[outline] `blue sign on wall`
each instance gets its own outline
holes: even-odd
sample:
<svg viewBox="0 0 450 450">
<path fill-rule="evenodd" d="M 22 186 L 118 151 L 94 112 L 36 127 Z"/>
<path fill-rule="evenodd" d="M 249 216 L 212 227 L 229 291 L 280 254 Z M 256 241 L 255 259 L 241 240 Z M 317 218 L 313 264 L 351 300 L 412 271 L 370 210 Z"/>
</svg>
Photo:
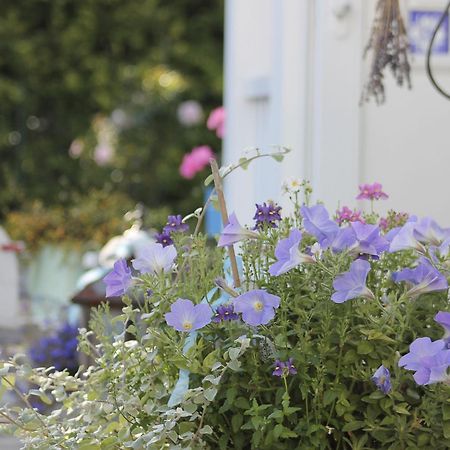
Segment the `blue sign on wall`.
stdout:
<svg viewBox="0 0 450 450">
<path fill-rule="evenodd" d="M 431 38 L 433 32 L 442 14 L 442 11 L 410 10 L 409 15 L 408 34 L 411 52 L 414 54 L 426 54 Z M 433 54 L 438 54 L 445 55 L 449 53 L 449 19 L 447 15 L 436 36 L 433 47 Z"/>
</svg>

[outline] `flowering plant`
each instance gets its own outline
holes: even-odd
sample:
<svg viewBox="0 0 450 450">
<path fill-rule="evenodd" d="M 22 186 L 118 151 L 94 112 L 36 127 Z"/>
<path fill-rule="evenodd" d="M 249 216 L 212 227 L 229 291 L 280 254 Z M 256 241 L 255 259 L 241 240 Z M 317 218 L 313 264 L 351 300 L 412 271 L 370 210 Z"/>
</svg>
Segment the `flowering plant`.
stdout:
<svg viewBox="0 0 450 450">
<path fill-rule="evenodd" d="M 129 265 L 122 260 L 104 280 L 116 295 L 124 294 L 123 321 L 129 325 L 123 333 L 112 337 L 100 312 L 91 324 L 99 342 L 93 344 L 86 330 L 81 329 L 80 349 L 95 358 L 95 365 L 74 375 L 31 368 L 19 356 L 4 364 L 0 374 L 13 389 L 16 377 L 33 378 L 41 387 L 35 392 L 57 403 L 51 415 L 45 416 L 27 405 L 28 397 L 23 394 L 24 408 L 17 411 L 1 406 L 0 411 L 25 438 L 25 448 L 42 449 L 231 449 L 447 449 L 450 438 L 450 337 L 450 314 L 447 279 L 450 274 L 450 231 L 428 218 L 409 217 L 403 225 L 381 229 L 377 213 L 350 215 L 342 222 L 332 218 L 322 204 L 310 205 L 310 185 L 298 182 L 294 191 L 284 188 L 294 203 L 292 216 L 286 216 L 274 202 L 257 205 L 254 226 L 243 227 L 235 215 L 230 215 L 217 246 L 209 247 L 205 236 L 198 232 L 203 213 L 196 211 L 197 225 L 191 236 L 182 227 L 171 233 L 172 245 L 154 244 Z M 230 174 L 230 169 L 213 173 L 223 218 L 227 219 L 220 174 Z M 232 248 L 235 242 L 241 243 L 236 257 Z"/>
</svg>

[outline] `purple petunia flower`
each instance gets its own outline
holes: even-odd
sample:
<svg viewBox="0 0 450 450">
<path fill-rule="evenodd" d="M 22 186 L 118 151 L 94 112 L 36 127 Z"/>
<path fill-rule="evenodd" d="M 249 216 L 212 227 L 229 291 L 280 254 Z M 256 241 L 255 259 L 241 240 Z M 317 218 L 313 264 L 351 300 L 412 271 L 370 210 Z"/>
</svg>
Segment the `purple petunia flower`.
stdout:
<svg viewBox="0 0 450 450">
<path fill-rule="evenodd" d="M 299 247 L 302 237 L 301 232 L 297 229 L 292 229 L 288 238 L 280 240 L 275 249 L 275 256 L 278 261 L 270 266 L 269 273 L 273 276 L 278 276 L 287 272 L 302 263 L 311 263 L 315 262 L 314 257 L 300 252 Z"/>
<path fill-rule="evenodd" d="M 422 385 L 426 385 L 449 380 L 447 370 L 450 365 L 450 350 L 446 348 L 445 340 L 439 340 L 432 342 L 429 337 L 422 337 L 415 340 L 410 346 L 410 352 L 400 358 L 398 363 L 399 367 L 404 367 L 405 369 L 415 371 L 414 378 L 417 384 Z"/>
<path fill-rule="evenodd" d="M 234 312 L 234 308 L 232 303 L 228 305 L 222 305 L 218 306 L 215 312 L 215 314 L 212 320 L 213 322 L 218 323 L 222 321 L 238 320 L 239 318 L 238 314 Z"/>
<path fill-rule="evenodd" d="M 303 206 L 301 208 L 301 212 L 303 219 L 303 225 L 306 231 L 317 239 L 322 248 L 326 248 L 335 238 L 339 231 L 339 227 L 334 221 L 330 220 L 329 215 L 326 209 L 323 205 L 319 204 L 311 207 Z"/>
<path fill-rule="evenodd" d="M 336 213 L 336 220 L 340 226 L 341 224 L 348 222 L 358 222 L 365 223 L 365 221 L 361 216 L 361 211 L 355 210 L 352 211 L 349 207 L 345 206 L 343 206 L 342 210 L 337 210 Z"/>
<path fill-rule="evenodd" d="M 178 331 L 190 332 L 202 328 L 210 323 L 213 313 L 211 307 L 205 303 L 194 305 L 192 301 L 179 298 L 176 302 L 171 305 L 171 311 L 165 314 L 165 318 L 168 325 L 174 328 Z"/>
<path fill-rule="evenodd" d="M 293 358 L 289 358 L 288 360 L 284 362 L 277 358 L 274 364 L 275 369 L 272 373 L 272 375 L 280 377 L 283 377 L 289 375 L 293 375 L 297 374 L 297 370 L 293 362 Z"/>
<path fill-rule="evenodd" d="M 382 191 L 382 184 L 376 182 L 372 184 L 363 184 L 359 186 L 360 192 L 356 198 L 356 199 L 361 200 L 365 199 L 368 200 L 372 200 L 387 199 L 388 195 Z"/>
<path fill-rule="evenodd" d="M 127 265 L 126 259 L 120 259 L 114 263 L 113 270 L 106 275 L 103 279 L 106 286 L 106 297 L 111 297 L 123 295 L 127 290 L 130 286 L 132 281 L 131 270 Z"/>
<path fill-rule="evenodd" d="M 374 382 L 378 389 L 380 389 L 384 394 L 388 394 L 391 390 L 392 388 L 390 376 L 390 371 L 383 365 L 381 365 L 376 371 L 372 377 L 371 376 L 371 380 Z"/>
<path fill-rule="evenodd" d="M 218 245 L 219 247 L 231 245 L 245 239 L 252 238 L 257 238 L 259 237 L 258 233 L 247 229 L 241 226 L 236 217 L 235 213 L 231 213 L 228 223 L 223 230 L 219 239 Z"/>
<path fill-rule="evenodd" d="M 433 219 L 428 217 L 424 217 L 415 223 L 414 232 L 415 238 L 420 242 L 424 243 L 428 243 L 432 245 L 437 246 L 441 245 L 446 239 L 450 237 L 450 229 L 445 229 L 439 226 Z"/>
<path fill-rule="evenodd" d="M 367 276 L 371 268 L 370 263 L 362 259 L 358 259 L 351 264 L 349 271 L 341 274 L 336 277 L 333 283 L 333 287 L 335 291 L 330 298 L 336 303 L 342 303 L 358 297 L 364 297 L 372 299 L 374 298 L 373 293 L 367 288 L 366 283 Z"/>
<path fill-rule="evenodd" d="M 137 254 L 137 258 L 132 261 L 133 267 L 143 273 L 148 273 L 159 274 L 164 272 L 168 272 L 172 269 L 177 252 L 173 245 L 165 247 L 158 243 L 152 243 L 140 249 Z"/>
<path fill-rule="evenodd" d="M 267 204 L 265 202 L 262 204 L 256 204 L 256 210 L 255 214 L 253 218 L 256 221 L 254 229 L 260 229 L 266 224 L 273 228 L 279 227 L 278 226 L 277 222 L 281 221 L 281 214 L 280 216 L 281 207 L 271 202 Z"/>
<path fill-rule="evenodd" d="M 398 272 L 394 272 L 392 276 L 393 281 L 397 283 L 404 281 L 409 283 L 413 286 L 408 290 L 407 294 L 414 297 L 424 293 L 443 290 L 447 290 L 448 286 L 447 279 L 432 265 L 428 259 L 421 257 L 419 260 L 419 264 L 413 269 L 406 268 Z"/>
<path fill-rule="evenodd" d="M 256 326 L 266 324 L 274 318 L 275 314 L 274 309 L 278 308 L 280 304 L 280 297 L 270 294 L 265 291 L 260 289 L 256 289 L 243 294 L 237 297 L 233 301 L 234 307 L 234 311 L 242 313 L 242 317 L 243 321 L 252 326 Z"/>
<path fill-rule="evenodd" d="M 164 226 L 163 231 L 164 232 L 170 235 L 173 232 L 185 232 L 189 230 L 189 226 L 187 223 L 183 223 L 182 220 L 182 216 L 180 215 L 169 215 L 167 221 L 166 225 Z"/>
<path fill-rule="evenodd" d="M 389 251 L 392 253 L 397 251 L 409 249 L 414 249 L 422 253 L 426 252 L 424 246 L 420 243 L 416 237 L 415 230 L 416 222 L 408 222 L 400 228 L 395 228 L 390 231 L 386 236 L 390 243 Z"/>
<path fill-rule="evenodd" d="M 380 235 L 380 231 L 378 226 L 370 224 L 366 224 L 358 222 L 351 223 L 351 227 L 355 234 L 356 243 L 352 251 L 358 254 L 365 254 L 373 256 L 379 256 L 380 254 L 388 249 L 389 245 L 388 241 Z"/>
<path fill-rule="evenodd" d="M 436 322 L 444 328 L 444 334 L 443 339 L 446 343 L 447 347 L 450 348 L 450 312 L 443 311 L 439 311 L 436 315 L 434 319 Z"/>
<path fill-rule="evenodd" d="M 169 233 L 168 233 L 163 230 L 161 233 L 157 233 L 155 236 L 155 238 L 156 242 L 160 244 L 164 247 L 166 247 L 172 245 L 173 245 L 173 241 Z"/>
</svg>

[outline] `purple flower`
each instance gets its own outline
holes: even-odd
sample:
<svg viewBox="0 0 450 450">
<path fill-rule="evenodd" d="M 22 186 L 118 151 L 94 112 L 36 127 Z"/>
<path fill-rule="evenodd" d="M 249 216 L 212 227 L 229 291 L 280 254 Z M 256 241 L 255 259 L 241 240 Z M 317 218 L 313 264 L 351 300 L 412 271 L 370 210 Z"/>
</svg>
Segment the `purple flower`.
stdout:
<svg viewBox="0 0 450 450">
<path fill-rule="evenodd" d="M 235 320 L 239 319 L 239 318 L 238 314 L 234 312 L 234 308 L 232 303 L 228 305 L 222 305 L 218 306 L 215 312 L 215 314 L 212 320 L 213 322 L 218 323 L 222 321 L 226 321 Z"/>
<path fill-rule="evenodd" d="M 183 223 L 182 220 L 182 216 L 180 215 L 169 215 L 167 221 L 167 222 L 163 229 L 163 232 L 170 235 L 173 232 L 185 232 L 189 230 L 189 226 L 187 223 Z"/>
<path fill-rule="evenodd" d="M 371 200 L 388 199 L 388 195 L 382 191 L 382 184 L 376 182 L 372 184 L 363 184 L 359 186 L 360 192 L 356 198 L 356 199 L 360 200 L 364 199 Z"/>
<path fill-rule="evenodd" d="M 160 244 L 164 247 L 168 247 L 167 246 L 173 245 L 173 241 L 170 235 L 170 234 L 163 230 L 162 233 L 157 233 L 155 237 L 156 242 Z"/>
<path fill-rule="evenodd" d="M 358 259 L 351 264 L 349 271 L 341 274 L 336 277 L 333 283 L 333 287 L 335 291 L 330 298 L 336 303 L 342 303 L 358 297 L 364 297 L 372 299 L 374 298 L 373 293 L 367 288 L 366 283 L 367 276 L 371 268 L 370 263 L 362 259 Z"/>
<path fill-rule="evenodd" d="M 445 340 L 439 340 L 432 342 L 429 337 L 422 337 L 415 340 L 410 346 L 410 352 L 400 358 L 398 363 L 399 367 L 404 367 L 405 369 L 415 371 L 414 378 L 417 384 L 424 385 L 440 382 L 448 380 L 447 370 L 450 363 L 450 350 L 446 348 Z"/>
<path fill-rule="evenodd" d="M 349 207 L 345 206 L 343 206 L 342 210 L 337 210 L 336 213 L 336 221 L 337 221 L 339 225 L 341 225 L 346 222 L 357 222 L 365 223 L 364 219 L 361 216 L 361 211 L 354 210 L 352 211 Z"/>
<path fill-rule="evenodd" d="M 288 238 L 280 240 L 275 249 L 275 256 L 278 261 L 270 266 L 269 273 L 273 276 L 278 276 L 287 272 L 302 263 L 311 263 L 316 261 L 312 256 L 300 252 L 299 247 L 302 237 L 300 230 L 294 228 L 290 233 Z"/>
<path fill-rule="evenodd" d="M 388 394 L 391 390 L 392 388 L 390 376 L 390 371 L 383 365 L 381 365 L 376 371 L 372 377 L 371 376 L 371 380 L 374 382 L 378 389 L 380 389 L 384 394 Z"/>
<path fill-rule="evenodd" d="M 338 233 L 339 229 L 338 225 L 334 221 L 330 220 L 328 212 L 323 205 L 318 204 L 311 207 L 303 206 L 301 208 L 301 212 L 303 219 L 303 225 L 306 231 L 317 239 L 322 248 L 326 248 L 334 239 Z"/>
<path fill-rule="evenodd" d="M 277 222 L 281 221 L 281 214 L 280 216 L 281 207 L 271 202 L 267 204 L 264 202 L 262 205 L 256 204 L 256 210 L 255 214 L 253 218 L 256 221 L 254 229 L 260 229 L 266 224 L 273 228 L 279 227 L 278 226 Z"/>
<path fill-rule="evenodd" d="M 355 234 L 356 240 L 356 246 L 351 250 L 354 252 L 360 254 L 365 254 L 375 256 L 379 256 L 380 254 L 388 249 L 389 245 L 388 241 L 380 235 L 379 227 L 375 225 L 355 222 L 350 224 Z"/>
<path fill-rule="evenodd" d="M 444 334 L 443 338 L 447 345 L 447 347 L 449 347 L 450 341 L 450 312 L 443 311 L 439 311 L 436 315 L 434 319 L 436 322 L 444 328 Z"/>
<path fill-rule="evenodd" d="M 390 231 L 385 237 L 390 241 L 389 252 L 394 252 L 407 249 L 414 249 L 422 253 L 426 252 L 424 246 L 420 243 L 416 237 L 415 230 L 415 222 L 408 222 L 400 228 L 395 228 Z"/>
<path fill-rule="evenodd" d="M 423 257 L 419 259 L 419 264 L 413 269 L 406 268 L 398 272 L 393 273 L 392 278 L 395 283 L 405 281 L 411 284 L 412 286 L 407 293 L 410 296 L 414 297 L 424 293 L 443 290 L 447 290 L 448 286 L 447 279 L 432 265 L 428 259 Z"/>
<path fill-rule="evenodd" d="M 293 362 L 293 358 L 289 358 L 287 362 L 286 361 L 286 366 L 290 375 L 294 375 L 297 374 L 297 370 Z"/>
<path fill-rule="evenodd" d="M 450 237 L 450 229 L 444 229 L 439 226 L 433 219 L 428 217 L 424 217 L 415 223 L 414 234 L 417 240 L 423 243 L 428 243 L 437 246 L 441 245 L 444 240 Z"/>
<path fill-rule="evenodd" d="M 171 305 L 171 311 L 165 314 L 165 318 L 168 325 L 174 328 L 178 331 L 190 332 L 202 328 L 211 322 L 212 312 L 211 307 L 205 303 L 194 305 L 192 301 L 179 298 L 176 302 Z"/>
<path fill-rule="evenodd" d="M 120 259 L 114 263 L 113 270 L 106 275 L 103 279 L 106 286 L 106 297 L 111 297 L 123 295 L 127 290 L 130 287 L 132 278 L 131 273 L 131 269 L 127 265 L 126 259 Z"/>
<path fill-rule="evenodd" d="M 283 377 L 289 375 L 293 375 L 297 374 L 297 370 L 293 362 L 293 358 L 289 358 L 288 360 L 284 362 L 277 358 L 274 364 L 275 369 L 272 373 L 272 375 L 280 377 Z"/>
<path fill-rule="evenodd" d="M 234 311 L 242 313 L 242 317 L 243 321 L 252 326 L 256 326 L 266 324 L 274 318 L 275 314 L 274 309 L 278 308 L 280 304 L 280 297 L 270 294 L 265 291 L 260 289 L 256 289 L 243 294 L 237 297 L 233 301 L 234 307 Z"/>
<path fill-rule="evenodd" d="M 218 246 L 228 246 L 238 242 L 245 239 L 252 238 L 257 238 L 259 235 L 255 232 L 247 229 L 241 226 L 237 219 L 235 213 L 232 213 L 229 218 L 228 224 L 225 226 L 219 239 Z"/>
<path fill-rule="evenodd" d="M 281 377 L 284 375 L 285 371 L 285 363 L 280 360 L 281 359 L 276 359 L 275 363 L 274 361 L 274 366 L 275 368 L 273 372 L 272 371 L 272 375 L 276 376 Z"/>
<path fill-rule="evenodd" d="M 173 245 L 165 247 L 158 243 L 152 243 L 140 249 L 137 254 L 137 258 L 132 261 L 133 267 L 143 273 L 149 273 L 158 274 L 169 271 L 172 269 L 174 261 L 178 253 Z"/>
</svg>

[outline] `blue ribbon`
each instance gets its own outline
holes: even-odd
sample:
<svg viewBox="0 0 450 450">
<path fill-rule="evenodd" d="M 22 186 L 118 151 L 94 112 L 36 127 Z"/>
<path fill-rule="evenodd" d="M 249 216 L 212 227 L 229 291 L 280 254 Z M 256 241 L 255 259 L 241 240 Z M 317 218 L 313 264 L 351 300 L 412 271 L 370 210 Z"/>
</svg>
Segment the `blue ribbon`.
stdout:
<svg viewBox="0 0 450 450">
<path fill-rule="evenodd" d="M 189 388 L 189 379 L 190 371 L 186 369 L 179 369 L 179 377 L 170 397 L 168 401 L 168 406 L 171 407 L 175 406 L 183 401 L 185 395 Z M 213 302 L 211 306 L 215 309 L 229 300 L 230 295 L 222 291 L 217 287 L 215 287 L 208 292 L 208 294 L 202 299 L 201 303 L 208 303 L 207 298 L 212 298 L 218 290 L 222 293 L 219 298 Z M 197 331 L 189 333 L 185 341 L 183 348 L 183 353 L 184 355 L 195 345 L 198 333 Z M 224 262 L 224 272 L 226 284 L 232 284 L 233 282 L 230 259 L 227 257 Z M 239 256 L 237 259 L 239 273 L 242 274 L 242 260 Z"/>
</svg>

